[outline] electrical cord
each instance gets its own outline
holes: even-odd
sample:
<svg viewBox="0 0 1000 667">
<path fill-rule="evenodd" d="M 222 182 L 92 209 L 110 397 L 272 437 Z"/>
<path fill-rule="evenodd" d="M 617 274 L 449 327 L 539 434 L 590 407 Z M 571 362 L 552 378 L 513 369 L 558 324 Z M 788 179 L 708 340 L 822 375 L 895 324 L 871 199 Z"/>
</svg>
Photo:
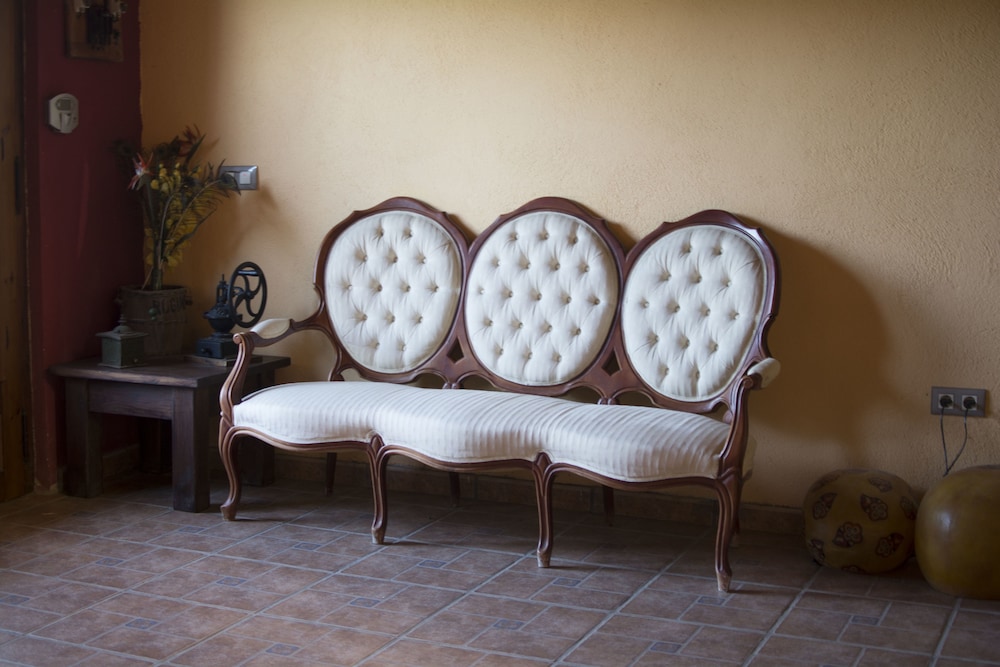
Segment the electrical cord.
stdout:
<svg viewBox="0 0 1000 667">
<path fill-rule="evenodd" d="M 964 451 L 968 440 L 968 417 L 970 410 L 975 409 L 975 402 L 970 403 L 968 397 L 963 403 L 962 407 L 964 411 L 963 418 L 964 437 L 958 452 L 953 459 L 949 462 L 948 452 L 944 427 L 944 418 L 946 409 L 952 406 L 951 398 L 946 397 L 942 397 L 940 407 L 940 430 L 945 466 L 944 476 L 948 475 Z"/>
</svg>

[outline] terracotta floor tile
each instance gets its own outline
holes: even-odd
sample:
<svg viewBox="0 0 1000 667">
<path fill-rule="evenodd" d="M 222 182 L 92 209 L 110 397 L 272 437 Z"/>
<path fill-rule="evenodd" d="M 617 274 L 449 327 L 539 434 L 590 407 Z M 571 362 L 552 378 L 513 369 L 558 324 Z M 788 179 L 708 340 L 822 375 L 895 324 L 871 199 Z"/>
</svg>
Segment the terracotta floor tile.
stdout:
<svg viewBox="0 0 1000 667">
<path fill-rule="evenodd" d="M 423 622 L 407 634 L 415 639 L 451 645 L 465 645 L 472 641 L 495 623 L 497 619 L 469 614 L 458 614 L 448 611 L 444 611 Z"/>
<path fill-rule="evenodd" d="M 46 639 L 31 637 L 23 637 L 7 643 L 0 645 L 0 661 L 4 661 L 10 664 L 25 665 L 31 665 L 35 667 L 60 667 L 73 664 L 95 655 L 96 651 L 88 647 L 71 645 Z"/>
<path fill-rule="evenodd" d="M 597 634 L 584 641 L 567 656 L 566 661 L 573 664 L 615 667 L 631 665 L 636 658 L 648 650 L 652 642 L 642 639 L 611 635 Z M 664 661 L 668 654 L 663 654 Z"/>
<path fill-rule="evenodd" d="M 681 648 L 680 653 L 690 657 L 697 657 L 717 660 L 744 661 L 764 638 L 763 633 L 735 630 L 706 626 L 702 626 L 700 630 Z"/>
<path fill-rule="evenodd" d="M 850 666 L 854 664 L 863 651 L 860 647 L 842 644 L 832 641 L 794 637 L 774 636 L 768 638 L 759 651 L 760 656 L 789 659 L 812 665 Z"/>
<path fill-rule="evenodd" d="M 168 635 L 144 629 L 131 628 L 127 626 L 118 627 L 87 642 L 86 646 L 90 648 L 101 649 L 138 656 L 155 660 L 163 660 L 188 648 L 196 643 L 196 639 L 174 635 Z"/>
<path fill-rule="evenodd" d="M 358 664 L 390 642 L 392 638 L 387 635 L 342 628 L 334 628 L 315 641 L 310 642 L 302 647 L 293 657 L 315 662 L 313 664 L 352 666 Z M 262 662 L 262 666 L 270 663 Z"/>
<path fill-rule="evenodd" d="M 501 621 L 495 624 L 470 643 L 472 647 L 492 652 L 501 652 L 552 660 L 556 659 L 566 651 L 575 643 L 573 639 L 542 634 L 531 633 Z"/>
<path fill-rule="evenodd" d="M 375 657 L 374 665 L 433 665 L 437 667 L 464 667 L 473 665 L 483 657 L 484 653 L 470 649 L 445 646 L 411 640 L 405 640 L 394 644 L 380 651 Z"/>
</svg>

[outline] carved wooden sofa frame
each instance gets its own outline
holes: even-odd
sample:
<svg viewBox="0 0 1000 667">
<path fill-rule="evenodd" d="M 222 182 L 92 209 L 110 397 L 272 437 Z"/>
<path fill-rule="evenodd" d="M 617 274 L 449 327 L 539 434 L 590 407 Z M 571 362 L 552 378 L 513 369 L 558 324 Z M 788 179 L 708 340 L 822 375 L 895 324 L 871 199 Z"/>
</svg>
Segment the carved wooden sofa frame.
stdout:
<svg viewBox="0 0 1000 667">
<path fill-rule="evenodd" d="M 779 270 L 776 254 L 761 232 L 722 210 L 703 211 L 677 223 L 664 223 L 627 252 L 603 220 L 573 201 L 551 197 L 534 200 L 499 218 L 471 243 L 450 216 L 414 199 L 397 198 L 353 214 L 329 231 L 320 247 L 313 275 L 321 305 L 306 320 L 269 319 L 248 332 L 236 333 L 239 355 L 221 394 L 220 453 L 231 487 L 221 513 L 234 520 L 241 493 L 237 443 L 249 436 L 284 450 L 310 452 L 363 451 L 370 463 L 374 498 L 373 541 L 383 544 L 388 518 L 387 461 L 398 454 L 440 469 L 454 473 L 519 468 L 533 473 L 539 515 L 538 564 L 547 567 L 553 550 L 552 488 L 556 475 L 569 472 L 603 485 L 607 509 L 616 490 L 635 490 L 694 484 L 713 490 L 719 506 L 714 565 L 720 591 L 728 590 L 732 576 L 727 551 L 736 532 L 743 483 L 750 475 L 753 457 L 747 402 L 749 391 L 765 386 L 780 370 L 767 348 L 766 335 L 778 308 Z M 243 396 L 247 364 L 255 351 L 306 330 L 323 332 L 335 351 L 328 381 L 286 383 Z M 488 382 L 491 389 L 465 389 L 474 378 Z M 430 375 L 441 388 L 412 386 Z M 343 381 L 350 368 L 365 381 Z"/>
</svg>

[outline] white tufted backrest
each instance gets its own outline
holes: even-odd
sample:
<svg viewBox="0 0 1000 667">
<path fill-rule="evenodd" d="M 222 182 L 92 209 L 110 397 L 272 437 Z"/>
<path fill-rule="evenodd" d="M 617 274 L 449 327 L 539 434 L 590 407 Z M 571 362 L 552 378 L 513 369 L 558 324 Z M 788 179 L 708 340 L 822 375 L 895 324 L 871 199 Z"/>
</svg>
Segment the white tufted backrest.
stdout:
<svg viewBox="0 0 1000 667">
<path fill-rule="evenodd" d="M 402 373 L 414 370 L 432 356 L 447 338 L 456 314 L 462 287 L 462 257 L 455 241 L 437 221 L 412 211 L 386 211 L 355 220 L 336 237 L 327 257 L 323 282 L 331 326 L 348 354 L 367 369 L 384 373 Z"/>
<path fill-rule="evenodd" d="M 665 396 L 679 400 L 698 401 L 714 398 L 727 388 L 734 379 L 751 349 L 764 308 L 767 265 L 754 242 L 739 231 L 721 225 L 701 224 L 671 230 L 644 249 L 632 264 L 626 279 L 622 303 L 622 333 L 626 355 L 638 376 L 648 385 Z"/>
<path fill-rule="evenodd" d="M 526 386 L 552 386 L 572 380 L 592 364 L 606 343 L 617 307 L 620 285 L 615 256 L 604 239 L 590 226 L 575 216 L 556 211 L 534 211 L 511 219 L 495 227 L 481 243 L 471 263 L 465 302 L 465 322 L 469 343 L 480 364 L 503 379 Z"/>
</svg>

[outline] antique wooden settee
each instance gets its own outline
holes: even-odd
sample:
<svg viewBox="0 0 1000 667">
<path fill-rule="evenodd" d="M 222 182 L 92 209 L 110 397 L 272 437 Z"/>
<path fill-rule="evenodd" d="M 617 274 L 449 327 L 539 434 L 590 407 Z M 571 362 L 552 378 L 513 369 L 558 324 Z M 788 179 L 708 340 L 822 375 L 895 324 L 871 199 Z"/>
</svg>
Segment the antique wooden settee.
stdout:
<svg viewBox="0 0 1000 667">
<path fill-rule="evenodd" d="M 737 530 L 742 488 L 751 471 L 754 449 L 748 413 L 748 393 L 766 385 L 780 369 L 767 348 L 766 334 L 778 307 L 779 271 L 774 251 L 761 233 L 725 211 L 705 210 L 677 223 L 664 223 L 627 251 L 605 222 L 576 202 L 548 196 L 501 216 L 472 242 L 449 215 L 411 198 L 396 198 L 350 216 L 330 230 L 322 242 L 313 274 L 319 309 L 305 320 L 271 319 L 235 336 L 240 353 L 221 394 L 220 450 L 231 488 L 221 513 L 233 520 L 241 496 L 238 443 L 248 436 L 285 450 L 315 452 L 363 451 L 370 465 L 374 497 L 373 540 L 383 543 L 388 518 L 387 461 L 398 454 L 453 473 L 518 468 L 532 472 L 539 514 L 538 564 L 548 566 L 553 547 L 552 481 L 559 473 L 571 473 L 603 485 L 607 501 L 613 491 L 693 485 L 711 488 L 719 504 L 714 566 L 720 590 L 728 590 L 732 575 L 727 552 Z M 287 383 L 242 395 L 247 363 L 256 351 L 308 329 L 324 333 L 335 353 L 328 381 Z M 343 381 L 350 368 L 361 380 Z M 471 380 L 489 387 L 468 389 Z"/>
</svg>

